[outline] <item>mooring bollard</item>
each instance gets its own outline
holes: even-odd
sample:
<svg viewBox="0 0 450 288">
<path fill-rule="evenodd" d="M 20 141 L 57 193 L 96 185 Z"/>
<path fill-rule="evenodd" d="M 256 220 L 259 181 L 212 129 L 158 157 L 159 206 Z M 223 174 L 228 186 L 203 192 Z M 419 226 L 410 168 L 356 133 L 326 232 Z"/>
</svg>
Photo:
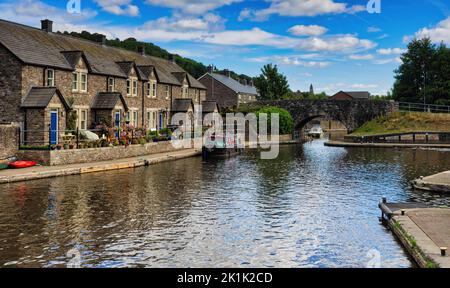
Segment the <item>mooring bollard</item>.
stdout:
<svg viewBox="0 0 450 288">
<path fill-rule="evenodd" d="M 385 197 L 382 198 L 382 203 L 386 204 L 387 202 L 387 198 Z"/>
<path fill-rule="evenodd" d="M 401 210 L 401 215 L 404 216 L 405 216 L 406 210 L 404 209 Z"/>
<path fill-rule="evenodd" d="M 446 255 L 447 247 L 442 247 L 440 248 L 441 252 L 441 256 L 445 257 Z"/>
</svg>

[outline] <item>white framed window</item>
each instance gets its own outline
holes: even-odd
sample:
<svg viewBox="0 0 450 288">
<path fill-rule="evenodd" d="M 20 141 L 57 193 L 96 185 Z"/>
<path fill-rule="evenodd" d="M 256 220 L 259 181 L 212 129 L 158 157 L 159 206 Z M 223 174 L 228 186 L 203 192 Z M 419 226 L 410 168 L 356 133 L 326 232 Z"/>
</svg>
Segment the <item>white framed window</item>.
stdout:
<svg viewBox="0 0 450 288">
<path fill-rule="evenodd" d="M 147 97 L 156 98 L 157 96 L 157 83 L 154 81 L 150 81 L 148 82 L 147 83 Z"/>
<path fill-rule="evenodd" d="M 152 130 L 153 129 L 157 129 L 158 121 L 158 112 L 159 111 L 150 109 L 151 110 L 147 110 L 147 123 L 148 129 Z"/>
<path fill-rule="evenodd" d="M 113 77 L 109 77 L 108 80 L 108 92 L 114 92 L 115 90 L 115 79 Z"/>
<path fill-rule="evenodd" d="M 139 121 L 138 114 L 138 109 L 131 109 L 126 113 L 125 117 L 125 121 L 135 127 L 139 126 L 138 125 L 138 119 Z"/>
<path fill-rule="evenodd" d="M 87 92 L 88 78 L 87 74 L 85 73 L 80 73 L 80 88 L 81 92 Z"/>
<path fill-rule="evenodd" d="M 170 98 L 170 87 L 169 85 L 165 85 L 164 92 L 165 98 L 168 99 Z"/>
<path fill-rule="evenodd" d="M 127 79 L 127 96 L 131 96 L 131 91 L 132 81 L 129 79 Z"/>
<path fill-rule="evenodd" d="M 183 86 L 182 91 L 182 98 L 188 98 L 188 94 L 189 90 L 188 86 Z"/>
<path fill-rule="evenodd" d="M 138 92 L 137 93 L 138 87 L 138 82 L 135 78 L 132 82 L 132 96 L 137 96 Z"/>
<path fill-rule="evenodd" d="M 50 87 L 54 87 L 55 85 L 55 78 L 54 80 L 55 73 L 53 69 L 46 69 L 46 86 Z"/>
<path fill-rule="evenodd" d="M 138 127 L 138 112 L 137 110 L 133 110 L 132 113 L 132 124 L 134 127 Z"/>
<path fill-rule="evenodd" d="M 78 73 L 73 73 L 72 76 L 72 91 L 78 91 Z"/>
<path fill-rule="evenodd" d="M 80 112 L 80 118 L 79 122 L 80 124 L 79 128 L 83 130 L 87 130 L 87 125 L 88 113 L 87 109 L 81 109 Z"/>
<path fill-rule="evenodd" d="M 87 92 L 88 84 L 88 76 L 86 72 L 77 71 L 72 74 L 72 91 L 75 92 Z"/>
</svg>

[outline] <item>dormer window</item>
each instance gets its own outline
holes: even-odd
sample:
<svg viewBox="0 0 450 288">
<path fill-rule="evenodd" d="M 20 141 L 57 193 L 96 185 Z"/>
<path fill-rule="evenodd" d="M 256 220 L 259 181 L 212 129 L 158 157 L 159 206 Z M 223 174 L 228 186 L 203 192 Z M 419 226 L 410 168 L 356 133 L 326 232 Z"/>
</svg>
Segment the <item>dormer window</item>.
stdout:
<svg viewBox="0 0 450 288">
<path fill-rule="evenodd" d="M 131 86 L 132 84 L 130 79 L 127 79 L 127 96 L 131 96 Z"/>
<path fill-rule="evenodd" d="M 127 96 L 133 97 L 137 96 L 138 92 L 138 80 L 135 78 L 131 78 L 127 79 Z"/>
<path fill-rule="evenodd" d="M 186 85 L 185 84 L 182 88 L 182 98 L 188 98 L 189 87 Z"/>
<path fill-rule="evenodd" d="M 45 85 L 49 87 L 53 87 L 55 86 L 55 82 L 54 75 L 55 73 L 53 69 L 46 69 L 45 71 L 46 81 Z"/>
<path fill-rule="evenodd" d="M 109 77 L 111 78 L 108 78 L 108 92 L 114 92 L 115 90 L 115 79 L 113 77 Z"/>
<path fill-rule="evenodd" d="M 72 74 L 72 91 L 75 92 L 87 92 L 88 84 L 88 77 L 87 72 L 83 71 L 77 71 Z"/>
</svg>

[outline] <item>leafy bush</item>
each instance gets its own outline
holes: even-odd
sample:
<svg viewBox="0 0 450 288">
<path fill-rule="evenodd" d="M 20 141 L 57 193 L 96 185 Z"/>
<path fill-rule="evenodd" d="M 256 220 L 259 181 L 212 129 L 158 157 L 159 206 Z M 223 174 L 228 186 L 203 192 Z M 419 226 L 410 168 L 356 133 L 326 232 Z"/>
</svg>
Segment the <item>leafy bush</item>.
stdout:
<svg viewBox="0 0 450 288">
<path fill-rule="evenodd" d="M 260 114 L 264 113 L 267 114 L 268 121 L 267 126 L 270 133 L 271 123 L 271 115 L 274 114 L 279 114 L 279 134 L 281 135 L 286 134 L 290 134 L 293 132 L 294 126 L 294 122 L 293 118 L 290 113 L 286 110 L 281 108 L 275 107 L 264 107 L 255 112 L 258 118 L 259 121 Z"/>
</svg>

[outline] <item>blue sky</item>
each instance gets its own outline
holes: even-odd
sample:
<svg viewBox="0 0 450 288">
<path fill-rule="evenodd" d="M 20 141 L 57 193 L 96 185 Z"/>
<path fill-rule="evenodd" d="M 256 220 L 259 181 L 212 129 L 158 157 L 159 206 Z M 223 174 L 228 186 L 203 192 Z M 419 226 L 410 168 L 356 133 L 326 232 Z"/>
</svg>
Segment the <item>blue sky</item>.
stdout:
<svg viewBox="0 0 450 288">
<path fill-rule="evenodd" d="M 429 36 L 436 43 L 443 41 L 450 45 L 450 4 L 443 0 L 381 0 L 381 13 L 368 13 L 367 5 L 370 0 L 159 0 L 79 0 L 81 10 L 75 9 L 67 10 L 67 4 L 78 0 L 0 0 L 0 18 L 38 27 L 41 19 L 48 18 L 54 21 L 56 30 L 80 31 L 85 30 L 102 33 L 108 36 L 121 38 L 134 37 L 140 40 L 154 43 L 172 52 L 209 64 L 213 64 L 222 69 L 226 68 L 255 77 L 265 63 L 275 63 L 287 77 L 293 90 L 308 90 L 311 82 L 317 91 L 332 94 L 340 90 L 368 90 L 375 94 L 385 94 L 392 88 L 394 71 L 400 63 L 400 55 L 411 38 Z"/>
</svg>

